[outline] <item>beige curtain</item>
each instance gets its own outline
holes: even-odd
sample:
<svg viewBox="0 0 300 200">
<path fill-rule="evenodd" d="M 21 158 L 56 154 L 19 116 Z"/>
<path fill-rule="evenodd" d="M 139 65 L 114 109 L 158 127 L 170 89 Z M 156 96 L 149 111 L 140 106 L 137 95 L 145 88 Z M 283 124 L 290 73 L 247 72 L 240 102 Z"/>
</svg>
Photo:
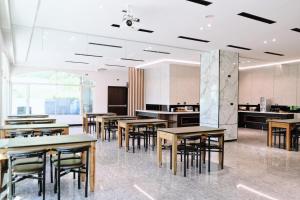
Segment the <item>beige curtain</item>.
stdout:
<svg viewBox="0 0 300 200">
<path fill-rule="evenodd" d="M 144 70 L 131 67 L 129 68 L 128 81 L 129 79 L 128 86 L 128 115 L 133 116 L 135 116 L 135 110 L 142 109 L 144 109 Z"/>
</svg>

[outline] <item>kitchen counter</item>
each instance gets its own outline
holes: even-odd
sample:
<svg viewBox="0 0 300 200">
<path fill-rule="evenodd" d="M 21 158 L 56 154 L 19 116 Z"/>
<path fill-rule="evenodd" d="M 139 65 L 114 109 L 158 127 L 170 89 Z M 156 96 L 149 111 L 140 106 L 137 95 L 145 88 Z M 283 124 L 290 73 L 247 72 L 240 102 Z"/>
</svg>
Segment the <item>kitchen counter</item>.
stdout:
<svg viewBox="0 0 300 200">
<path fill-rule="evenodd" d="M 149 110 L 136 110 L 136 112 L 152 113 L 157 114 L 167 114 L 172 115 L 187 114 L 200 114 L 200 112 L 192 111 L 175 112 L 162 111 L 150 110 Z"/>
<path fill-rule="evenodd" d="M 154 110 L 136 110 L 136 116 L 138 116 L 140 118 L 155 118 L 159 119 L 168 120 L 168 123 L 169 127 L 179 127 L 194 126 L 198 126 L 199 124 L 200 112 L 189 111 L 179 112 L 158 111 Z"/>
</svg>

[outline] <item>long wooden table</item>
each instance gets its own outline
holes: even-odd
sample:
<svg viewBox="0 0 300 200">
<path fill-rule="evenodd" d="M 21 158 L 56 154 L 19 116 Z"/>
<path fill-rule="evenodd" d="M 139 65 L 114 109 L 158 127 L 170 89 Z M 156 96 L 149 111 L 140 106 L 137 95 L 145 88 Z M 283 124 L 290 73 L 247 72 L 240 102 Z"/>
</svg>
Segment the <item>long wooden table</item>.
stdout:
<svg viewBox="0 0 300 200">
<path fill-rule="evenodd" d="M 162 140 L 167 140 L 171 142 L 172 146 L 172 171 L 175 176 L 177 172 L 177 145 L 180 140 L 186 138 L 184 137 L 197 136 L 220 134 L 223 134 L 223 138 L 219 141 L 221 143 L 218 145 L 225 145 L 223 144 L 224 138 L 224 133 L 225 129 L 208 127 L 202 126 L 195 126 L 191 127 L 187 127 L 171 128 L 159 129 L 157 132 L 157 161 L 160 168 L 162 165 Z M 222 153 L 219 153 L 219 162 L 223 162 L 224 158 Z"/>
<path fill-rule="evenodd" d="M 122 128 L 126 129 L 125 130 L 125 146 L 127 152 L 129 145 L 129 129 L 134 126 L 137 125 L 145 125 L 162 124 L 166 126 L 164 127 L 168 127 L 168 122 L 167 120 L 155 119 L 138 119 L 134 120 L 119 120 L 118 123 L 118 141 L 119 147 L 122 147 Z"/>
<path fill-rule="evenodd" d="M 115 113 L 86 113 L 84 114 L 83 115 L 83 132 L 88 133 L 89 133 L 89 127 L 88 125 L 91 120 L 96 118 L 98 116 L 113 116 L 117 114 Z"/>
<path fill-rule="evenodd" d="M 291 149 L 291 131 L 295 126 L 296 124 L 300 124 L 300 119 L 271 119 L 269 120 L 268 121 L 269 125 L 268 134 L 268 144 L 266 144 L 270 147 L 272 146 L 273 142 L 272 132 L 273 128 L 282 128 L 286 129 L 286 150 L 290 151 Z"/>
<path fill-rule="evenodd" d="M 97 138 L 99 138 L 101 133 L 101 138 L 103 142 L 105 137 L 105 132 L 104 128 L 107 123 L 112 121 L 114 122 L 120 120 L 130 120 L 138 118 L 133 116 L 118 115 L 120 116 L 116 115 L 118 116 L 97 116 L 95 121 L 96 123 L 96 130 Z"/>
<path fill-rule="evenodd" d="M 31 129 L 32 129 L 38 132 L 39 131 L 43 129 L 63 129 L 63 133 L 64 135 L 68 135 L 69 133 L 69 125 L 65 124 L 60 124 L 54 123 L 56 124 L 33 124 L 15 125 L 8 125 L 0 126 L 0 138 L 5 138 L 7 134 L 7 132 L 14 130 Z"/>
<path fill-rule="evenodd" d="M 7 118 L 9 119 L 5 119 L 4 122 L 5 125 L 16 124 L 16 123 L 19 124 L 29 124 L 46 123 L 56 123 L 56 119 L 54 118 L 18 118 L 12 119 L 14 118 Z"/>
<path fill-rule="evenodd" d="M 45 150 L 43 149 L 49 150 L 61 147 L 70 147 L 90 145 L 90 161 L 89 159 L 90 164 L 89 175 L 90 187 L 90 191 L 94 193 L 95 185 L 95 162 L 96 158 L 95 147 L 96 139 L 89 135 L 83 134 L 79 135 L 75 135 L 53 136 L 48 136 L 29 138 L 22 138 L 0 139 L 0 161 L 7 161 L 7 152 L 18 151 Z M 11 183 L 12 182 L 8 181 L 8 196 L 10 200 L 12 197 L 10 193 Z M 1 178 L 0 183 L 3 183 Z M 0 166 L 0 169 L 2 169 L 2 166 Z M 0 162 L 1 164 L 5 162 Z M 2 175 L 2 170 L 1 173 Z"/>
<path fill-rule="evenodd" d="M 50 116 L 46 114 L 30 114 L 28 115 L 10 115 L 6 117 L 8 118 L 47 118 Z"/>
</svg>

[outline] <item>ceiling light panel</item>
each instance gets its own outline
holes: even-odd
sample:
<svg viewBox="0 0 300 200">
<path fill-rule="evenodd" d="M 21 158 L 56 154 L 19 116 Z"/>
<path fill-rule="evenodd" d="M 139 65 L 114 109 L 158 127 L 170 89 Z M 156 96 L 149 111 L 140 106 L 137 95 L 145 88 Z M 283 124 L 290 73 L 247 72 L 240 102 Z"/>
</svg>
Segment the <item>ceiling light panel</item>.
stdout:
<svg viewBox="0 0 300 200">
<path fill-rule="evenodd" d="M 204 0 L 186 0 L 190 2 L 191 2 L 205 6 L 208 6 L 212 4 L 212 2 Z"/>
<path fill-rule="evenodd" d="M 272 52 L 267 52 L 269 51 L 265 52 L 264 53 L 277 56 L 284 56 L 284 54 Z"/>
<path fill-rule="evenodd" d="M 178 38 L 187 40 L 196 41 L 200 42 L 209 43 L 210 41 L 202 39 L 195 38 L 184 36 L 178 36 Z"/>
<path fill-rule="evenodd" d="M 254 20 L 265 23 L 270 24 L 277 23 L 274 21 L 269 19 L 254 15 L 249 13 L 243 12 L 242 12 L 237 15 Z"/>
</svg>

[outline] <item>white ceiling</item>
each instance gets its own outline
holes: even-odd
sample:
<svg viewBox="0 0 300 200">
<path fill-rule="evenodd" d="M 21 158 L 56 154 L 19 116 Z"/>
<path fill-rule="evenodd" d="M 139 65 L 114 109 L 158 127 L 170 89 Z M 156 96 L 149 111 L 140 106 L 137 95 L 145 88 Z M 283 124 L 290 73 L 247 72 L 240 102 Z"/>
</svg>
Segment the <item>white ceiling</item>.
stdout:
<svg viewBox="0 0 300 200">
<path fill-rule="evenodd" d="M 214 3 L 208 6 L 201 5 L 182 0 L 66 0 L 10 0 L 10 6 L 15 46 L 15 65 L 43 67 L 61 67 L 65 68 L 93 70 L 104 67 L 111 69 L 104 64 L 114 64 L 128 66 L 134 66 L 161 59 L 172 59 L 194 61 L 200 62 L 200 53 L 215 49 L 222 49 L 240 52 L 241 58 L 240 67 L 273 62 L 300 59 L 300 34 L 289 29 L 300 27 L 300 1 L 290 0 L 208 0 Z M 151 34 L 131 30 L 112 27 L 111 24 L 121 24 L 123 15 L 122 10 L 126 9 L 128 4 L 132 7 L 134 15 L 140 19 L 139 27 L 155 31 Z M 246 12 L 276 21 L 274 24 L 267 24 L 236 15 L 241 12 Z M 177 38 L 179 35 L 212 41 L 207 43 L 185 40 Z M 100 43 L 121 46 L 124 48 L 115 48 L 91 45 L 88 42 Z M 170 52 L 171 54 L 158 54 L 143 52 L 145 48 L 153 50 Z M 251 51 L 240 50 L 227 47 L 229 44 L 251 48 Z M 104 58 L 77 56 L 73 53 L 100 55 Z M 121 61 L 121 57 L 145 60 L 145 62 Z M 277 56 L 265 54 L 265 50 L 283 54 L 286 56 Z M 82 64 L 66 63 L 67 60 L 90 63 L 86 65 Z M 206 18 L 207 15 L 214 15 L 214 18 Z M 211 24 L 212 28 L 207 28 L 207 24 Z M 272 42 L 272 38 L 276 38 L 276 42 Z M 199 29 L 205 27 L 203 31 Z M 265 45 L 264 41 L 269 41 Z"/>
</svg>

